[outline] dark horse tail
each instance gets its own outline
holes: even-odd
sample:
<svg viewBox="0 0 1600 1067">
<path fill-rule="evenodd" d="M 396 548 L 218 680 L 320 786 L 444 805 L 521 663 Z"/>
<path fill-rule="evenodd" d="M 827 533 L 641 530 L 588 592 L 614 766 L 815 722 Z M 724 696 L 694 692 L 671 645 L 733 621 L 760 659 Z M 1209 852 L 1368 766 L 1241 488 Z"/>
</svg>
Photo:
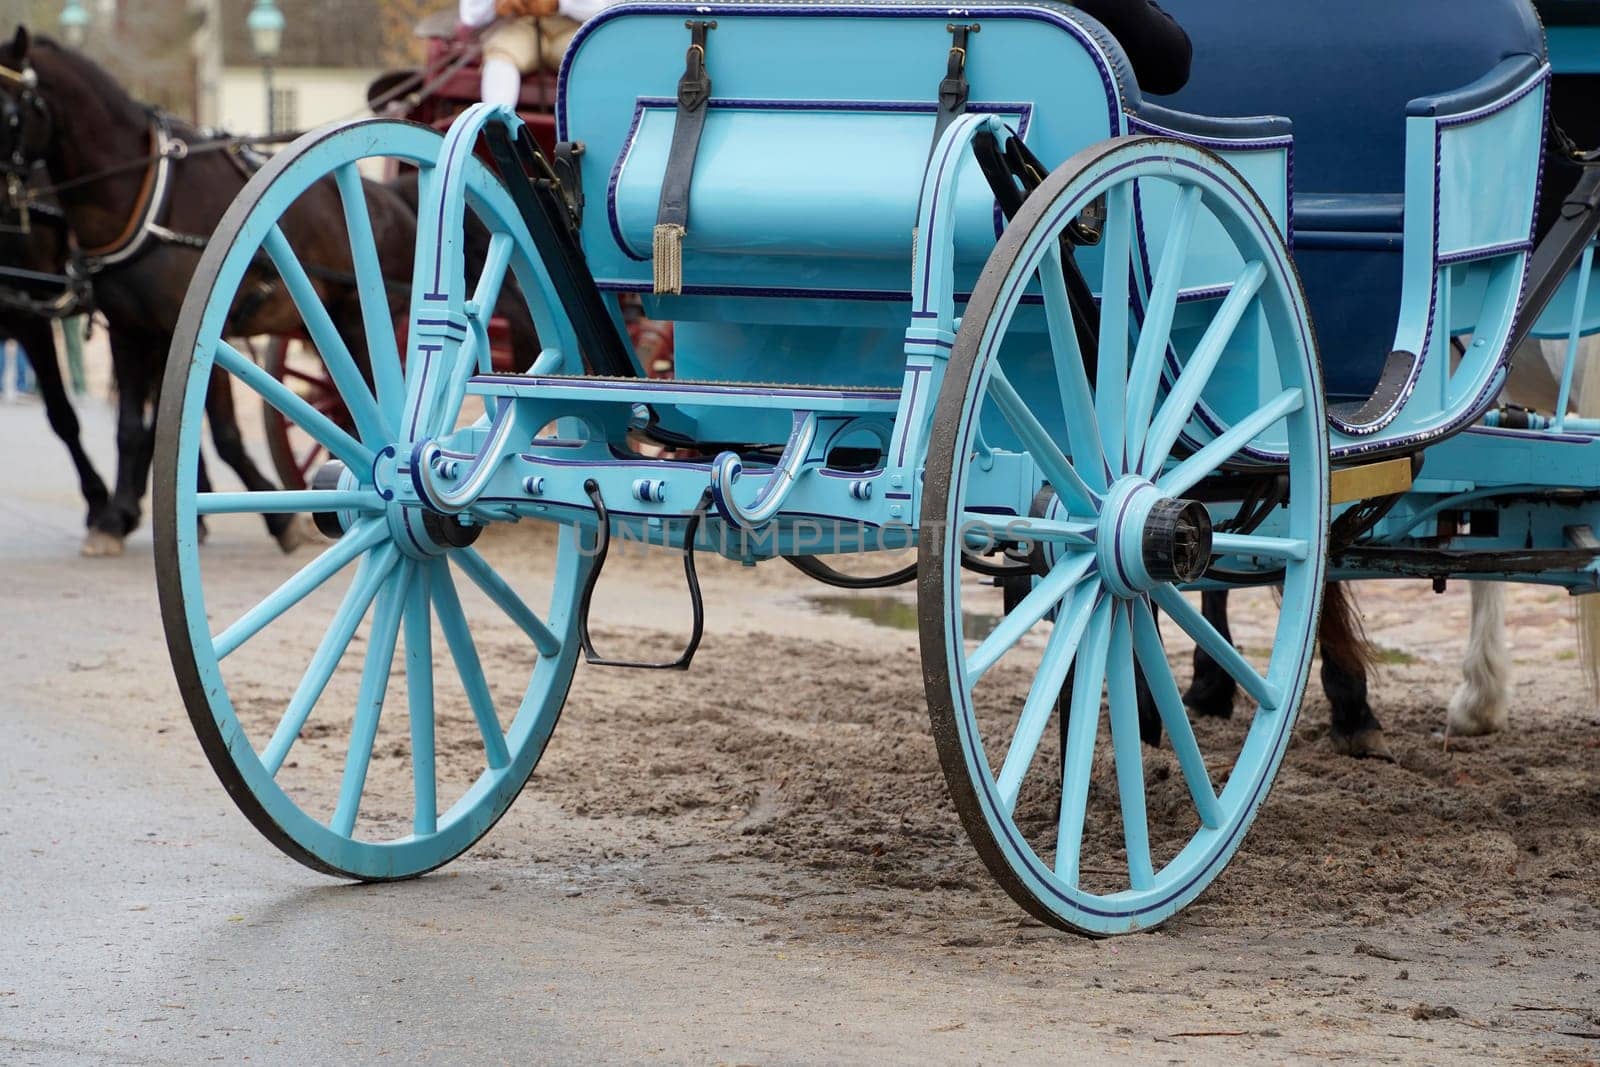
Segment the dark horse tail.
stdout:
<svg viewBox="0 0 1600 1067">
<path fill-rule="evenodd" d="M 1321 618 L 1320 639 L 1321 651 L 1325 665 L 1358 678 L 1364 678 L 1376 660 L 1376 651 L 1366 634 L 1353 593 L 1345 583 L 1331 582 L 1325 586 Z"/>
</svg>

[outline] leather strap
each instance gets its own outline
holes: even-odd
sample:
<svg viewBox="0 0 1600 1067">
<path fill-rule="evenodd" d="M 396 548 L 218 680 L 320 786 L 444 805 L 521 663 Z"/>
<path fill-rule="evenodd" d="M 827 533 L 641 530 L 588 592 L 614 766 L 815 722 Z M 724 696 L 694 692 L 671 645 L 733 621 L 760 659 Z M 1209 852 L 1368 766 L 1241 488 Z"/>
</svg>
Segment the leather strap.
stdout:
<svg viewBox="0 0 1600 1067">
<path fill-rule="evenodd" d="M 122 231 L 111 241 L 102 245 L 83 250 L 83 255 L 91 259 L 106 257 L 127 247 L 139 233 L 148 219 L 150 203 L 158 171 L 162 164 L 157 130 L 153 125 L 149 133 L 152 149 L 152 159 L 146 168 L 132 209 Z"/>
<path fill-rule="evenodd" d="M 948 55 L 946 76 L 940 83 L 938 93 L 938 108 L 935 127 L 929 150 L 931 159 L 932 151 L 951 122 L 966 111 L 970 93 L 970 86 L 965 75 L 965 64 L 970 34 L 978 32 L 981 28 L 978 23 L 964 24 L 951 23 L 946 27 L 952 35 L 952 44 Z"/>
<path fill-rule="evenodd" d="M 716 26 L 716 21 L 690 19 L 685 23 L 691 33 L 691 43 L 686 54 L 686 70 L 679 83 L 674 129 L 663 179 L 653 242 L 653 288 L 656 293 L 678 294 L 682 292 L 682 245 L 687 229 L 691 182 L 708 106 L 712 85 L 706 65 L 706 43 L 708 31 Z"/>
</svg>

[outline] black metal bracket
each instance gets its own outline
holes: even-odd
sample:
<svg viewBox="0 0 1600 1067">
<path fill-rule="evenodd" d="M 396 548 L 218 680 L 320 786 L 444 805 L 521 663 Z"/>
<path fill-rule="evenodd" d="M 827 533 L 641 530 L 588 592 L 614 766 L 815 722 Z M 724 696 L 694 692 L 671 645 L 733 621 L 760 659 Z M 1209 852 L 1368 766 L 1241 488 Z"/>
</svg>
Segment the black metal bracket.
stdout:
<svg viewBox="0 0 1600 1067">
<path fill-rule="evenodd" d="M 563 191 L 575 224 L 581 226 L 585 202 L 582 185 L 580 160 L 587 149 L 583 141 L 562 141 L 555 144 L 552 168 Z"/>
<path fill-rule="evenodd" d="M 1507 350 L 1514 353 L 1528 337 L 1535 323 L 1581 256 L 1584 249 L 1600 230 L 1600 162 L 1586 164 L 1575 187 L 1562 203 L 1559 217 L 1535 250 L 1529 268 L 1529 280 Z"/>
<path fill-rule="evenodd" d="M 1010 136 L 1003 151 L 994 134 L 984 130 L 974 136 L 972 146 L 974 155 L 1006 220 L 1013 219 L 1027 197 L 1044 182 L 1050 171 L 1017 135 Z M 1069 227 L 1061 236 L 1061 260 L 1067 294 L 1080 347 L 1086 361 L 1086 375 L 1091 388 L 1096 384 L 1100 311 L 1092 292 L 1075 259 L 1074 250 L 1078 245 L 1087 243 Z"/>
<path fill-rule="evenodd" d="M 695 541 L 699 528 L 713 500 L 709 487 L 702 495 L 694 511 L 687 519 L 683 534 L 683 560 L 693 615 L 691 634 L 684 650 L 675 660 L 664 662 L 632 661 L 603 657 L 596 652 L 590 633 L 589 619 L 592 596 L 597 585 L 609 551 L 610 535 L 609 515 L 597 482 L 590 478 L 583 486 L 595 509 L 598 527 L 594 561 L 581 593 L 577 621 L 579 640 L 587 662 L 593 665 L 655 670 L 688 670 L 702 639 L 704 627 L 703 601 L 695 563 Z"/>
<path fill-rule="evenodd" d="M 543 155 L 527 126 L 522 126 L 515 141 L 506 126 L 497 122 L 487 125 L 485 139 L 498 170 L 531 235 L 561 305 L 571 321 L 587 370 L 592 374 L 616 377 L 637 377 L 637 373 L 586 262 L 573 215 L 569 209 L 560 178 Z"/>
</svg>

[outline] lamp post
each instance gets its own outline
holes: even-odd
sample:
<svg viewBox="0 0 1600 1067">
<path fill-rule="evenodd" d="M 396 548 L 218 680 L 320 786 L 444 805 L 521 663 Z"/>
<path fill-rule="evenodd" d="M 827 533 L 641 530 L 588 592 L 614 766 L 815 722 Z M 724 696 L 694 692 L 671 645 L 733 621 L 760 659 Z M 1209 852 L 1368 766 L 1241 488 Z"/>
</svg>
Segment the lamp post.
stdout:
<svg viewBox="0 0 1600 1067">
<path fill-rule="evenodd" d="M 285 19 L 273 0 L 255 0 L 254 6 L 247 17 L 246 24 L 255 54 L 262 61 L 266 100 L 267 134 L 276 133 L 276 119 L 273 86 L 273 61 L 281 50 Z"/>
<path fill-rule="evenodd" d="M 75 48 L 82 48 L 87 38 L 90 16 L 79 0 L 65 0 L 58 22 L 62 37 L 69 46 Z"/>
</svg>

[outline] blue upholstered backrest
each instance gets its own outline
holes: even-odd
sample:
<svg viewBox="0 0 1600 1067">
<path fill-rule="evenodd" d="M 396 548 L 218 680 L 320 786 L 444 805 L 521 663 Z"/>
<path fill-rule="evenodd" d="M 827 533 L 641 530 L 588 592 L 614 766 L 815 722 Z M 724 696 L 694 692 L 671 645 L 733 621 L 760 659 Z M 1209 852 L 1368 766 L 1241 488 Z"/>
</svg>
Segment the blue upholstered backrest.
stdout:
<svg viewBox="0 0 1600 1067">
<path fill-rule="evenodd" d="M 1297 189 L 1321 193 L 1397 193 L 1403 190 L 1404 111 L 1409 100 L 1462 87 L 1487 74 L 1502 58 L 1518 54 L 1544 56 L 1543 31 L 1530 0 L 1162 0 L 1192 38 L 1195 53 L 1190 84 L 1165 104 L 1196 113 L 1231 116 L 1274 114 L 1290 117 L 1295 127 L 1295 182 Z"/>
</svg>

